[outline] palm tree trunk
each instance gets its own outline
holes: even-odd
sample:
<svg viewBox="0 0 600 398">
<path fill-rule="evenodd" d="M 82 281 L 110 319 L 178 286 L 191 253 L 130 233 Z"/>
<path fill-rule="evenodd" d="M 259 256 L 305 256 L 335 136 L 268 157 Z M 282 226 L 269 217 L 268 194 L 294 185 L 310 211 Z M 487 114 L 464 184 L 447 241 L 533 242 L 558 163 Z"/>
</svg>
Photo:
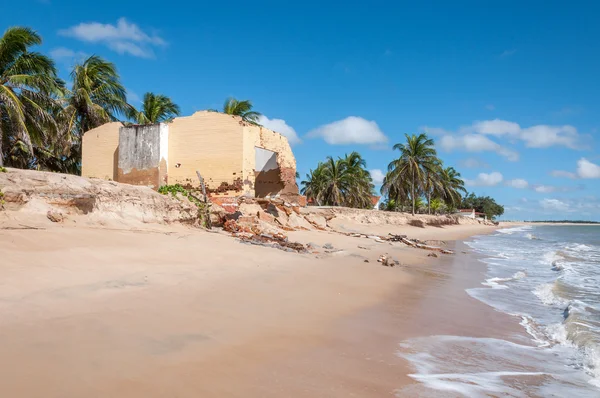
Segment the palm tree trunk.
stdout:
<svg viewBox="0 0 600 398">
<path fill-rule="evenodd" d="M 413 171 L 412 186 L 412 195 L 411 193 L 412 199 L 412 214 L 414 217 L 415 213 L 415 204 L 416 206 L 415 199 L 415 178 L 414 173 Z"/>
<path fill-rule="evenodd" d="M 432 191 L 428 190 L 428 213 L 430 216 L 431 212 L 431 192 Z"/>
</svg>

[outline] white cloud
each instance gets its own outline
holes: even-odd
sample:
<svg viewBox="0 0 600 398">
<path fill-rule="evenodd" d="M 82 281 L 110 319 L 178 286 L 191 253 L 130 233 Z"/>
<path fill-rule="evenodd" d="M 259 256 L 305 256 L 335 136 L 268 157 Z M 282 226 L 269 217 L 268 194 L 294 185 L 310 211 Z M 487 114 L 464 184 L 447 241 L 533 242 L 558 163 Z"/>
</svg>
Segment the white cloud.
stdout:
<svg viewBox="0 0 600 398">
<path fill-rule="evenodd" d="M 380 185 L 382 184 L 385 177 L 385 174 L 379 169 L 373 169 L 369 171 L 375 185 Z"/>
<path fill-rule="evenodd" d="M 465 179 L 465 184 L 471 186 L 495 186 L 503 181 L 503 177 L 501 173 L 497 172 L 490 173 L 479 173 L 476 179 L 474 180 Z"/>
<path fill-rule="evenodd" d="M 591 179 L 600 178 L 600 166 L 597 165 L 589 161 L 585 158 L 581 158 L 577 163 L 577 173 L 580 178 Z"/>
<path fill-rule="evenodd" d="M 456 149 L 471 152 L 475 152 L 492 151 L 497 153 L 502 156 L 506 157 L 510 161 L 517 161 L 519 157 L 518 153 L 502 146 L 483 135 L 479 134 L 467 134 L 465 135 L 446 135 L 441 138 L 440 144 L 443 149 L 447 151 L 451 151 Z"/>
<path fill-rule="evenodd" d="M 264 126 L 269 129 L 279 133 L 287 138 L 290 145 L 294 145 L 300 143 L 301 141 L 296 132 L 295 129 L 288 125 L 285 120 L 279 119 L 270 119 L 262 114 L 259 118 L 258 123 Z"/>
<path fill-rule="evenodd" d="M 335 145 L 358 144 L 379 144 L 386 143 L 388 139 L 380 129 L 375 121 L 369 121 L 360 117 L 351 116 L 342 120 L 336 121 L 319 127 L 309 132 L 307 136 L 311 138 L 322 137 L 328 144 Z"/>
<path fill-rule="evenodd" d="M 518 124 L 513 122 L 505 121 L 498 119 L 483 121 L 474 122 L 472 126 L 472 130 L 480 134 L 489 135 L 499 136 L 504 135 L 515 135 L 519 133 L 521 129 Z"/>
<path fill-rule="evenodd" d="M 120 54 L 127 54 L 139 57 L 150 58 L 154 57 L 153 46 L 163 46 L 167 44 L 162 38 L 155 34 L 149 34 L 145 32 L 137 25 L 129 22 L 124 18 L 120 18 L 115 25 L 96 22 L 82 23 L 59 31 L 59 35 L 75 38 L 79 40 L 91 43 L 100 43 Z"/>
<path fill-rule="evenodd" d="M 493 120 L 479 121 L 474 122 L 471 126 L 463 127 L 460 131 L 464 133 L 473 133 L 518 139 L 524 142 L 527 147 L 538 148 L 544 148 L 552 146 L 562 146 L 573 149 L 580 149 L 579 143 L 580 137 L 575 127 L 568 125 L 558 126 L 540 125 L 536 125 L 526 128 L 522 128 L 518 123 L 497 119 Z"/>
<path fill-rule="evenodd" d="M 479 159 L 475 158 L 467 158 L 460 161 L 459 162 L 460 166 L 467 168 L 486 168 L 490 166 L 485 162 Z"/>
<path fill-rule="evenodd" d="M 548 210 L 565 212 L 570 210 L 570 206 L 566 203 L 557 199 L 551 199 L 545 198 L 547 199 L 543 199 L 539 202 L 542 208 Z"/>
<path fill-rule="evenodd" d="M 566 171 L 560 170 L 554 170 L 550 172 L 550 176 L 551 175 L 555 177 L 568 178 L 574 179 L 578 176 L 574 173 Z"/>
<path fill-rule="evenodd" d="M 529 184 L 526 180 L 522 179 L 514 179 L 506 182 L 506 185 L 511 186 L 518 189 L 523 189 L 528 188 Z"/>
</svg>

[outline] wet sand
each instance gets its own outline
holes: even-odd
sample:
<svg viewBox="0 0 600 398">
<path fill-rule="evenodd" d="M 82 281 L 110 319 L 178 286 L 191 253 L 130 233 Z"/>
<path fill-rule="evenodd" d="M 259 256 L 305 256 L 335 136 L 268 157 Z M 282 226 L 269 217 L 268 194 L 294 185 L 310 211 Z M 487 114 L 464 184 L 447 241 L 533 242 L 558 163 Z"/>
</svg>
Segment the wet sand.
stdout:
<svg viewBox="0 0 600 398">
<path fill-rule="evenodd" d="M 430 259 L 426 251 L 323 232 L 290 232 L 291 239 L 331 243 L 339 252 L 301 255 L 241 244 L 229 237 L 181 228 L 155 227 L 135 232 L 51 225 L 42 230 L 0 230 L 0 396 L 27 397 L 76 397 L 87 396 L 152 397 L 344 397 L 349 396 L 372 397 L 391 396 L 414 381 L 408 376 L 413 370 L 397 353 L 399 343 L 407 338 L 440 334 L 480 336 L 521 332 L 514 319 L 499 313 L 467 296 L 463 288 L 478 285 L 483 279 L 484 266 L 459 250 L 456 255 Z M 412 227 L 385 227 L 387 231 L 449 240 L 491 231 L 491 227 L 475 226 L 419 229 Z M 386 251 L 402 262 L 402 267 L 381 267 L 375 259 Z M 349 228 L 368 228 L 364 226 L 345 225 Z"/>
</svg>

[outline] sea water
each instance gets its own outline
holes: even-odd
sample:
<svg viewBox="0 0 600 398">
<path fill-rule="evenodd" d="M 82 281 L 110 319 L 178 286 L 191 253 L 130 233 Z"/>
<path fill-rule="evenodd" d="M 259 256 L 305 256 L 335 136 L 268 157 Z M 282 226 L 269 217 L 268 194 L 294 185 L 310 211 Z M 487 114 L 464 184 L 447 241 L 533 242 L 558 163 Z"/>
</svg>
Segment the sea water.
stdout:
<svg viewBox="0 0 600 398">
<path fill-rule="evenodd" d="M 574 225 L 540 226 L 506 228 L 490 235 L 477 237 L 466 243 L 483 257 L 482 261 L 487 265 L 487 275 L 481 286 L 466 290 L 469 295 L 497 310 L 518 318 L 527 333 L 527 338 L 498 339 L 457 336 L 428 336 L 402 342 L 399 355 L 409 360 L 416 371 L 410 376 L 421 383 L 397 392 L 398 396 L 481 397 L 493 396 L 528 397 L 600 397 L 600 226 Z"/>
</svg>

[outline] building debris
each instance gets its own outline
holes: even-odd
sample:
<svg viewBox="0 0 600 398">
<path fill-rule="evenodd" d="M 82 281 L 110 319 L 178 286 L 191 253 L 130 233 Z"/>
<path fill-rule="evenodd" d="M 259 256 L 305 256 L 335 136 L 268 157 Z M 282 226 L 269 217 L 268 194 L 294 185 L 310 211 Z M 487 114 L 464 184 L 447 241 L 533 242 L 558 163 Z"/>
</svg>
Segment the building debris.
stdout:
<svg viewBox="0 0 600 398">
<path fill-rule="evenodd" d="M 61 223 L 65 218 L 65 216 L 60 212 L 52 210 L 49 210 L 47 213 L 47 218 L 51 221 L 57 223 Z"/>
<path fill-rule="evenodd" d="M 377 261 L 381 263 L 381 264 L 385 266 L 394 267 L 395 265 L 399 265 L 399 262 L 395 260 L 390 256 L 387 254 L 383 255 L 381 255 Z"/>
</svg>

